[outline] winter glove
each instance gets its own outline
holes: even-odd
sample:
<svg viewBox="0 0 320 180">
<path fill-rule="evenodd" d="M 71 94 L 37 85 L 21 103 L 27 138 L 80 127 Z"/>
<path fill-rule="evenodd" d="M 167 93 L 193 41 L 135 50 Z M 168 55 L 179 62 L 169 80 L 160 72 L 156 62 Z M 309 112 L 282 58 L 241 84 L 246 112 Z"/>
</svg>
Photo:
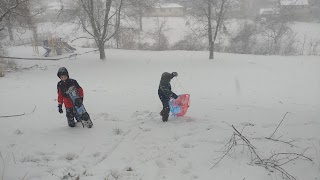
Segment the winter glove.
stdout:
<svg viewBox="0 0 320 180">
<path fill-rule="evenodd" d="M 178 73 L 177 72 L 173 72 L 171 73 L 172 77 L 177 77 L 178 75 Z"/>
<path fill-rule="evenodd" d="M 75 106 L 80 107 L 82 105 L 83 101 L 83 97 L 75 99 Z"/>
<path fill-rule="evenodd" d="M 175 100 L 176 99 L 179 97 L 174 93 L 173 92 L 172 96 Z"/>
<path fill-rule="evenodd" d="M 60 114 L 63 113 L 62 106 L 60 103 L 58 106 L 58 110 Z"/>
</svg>

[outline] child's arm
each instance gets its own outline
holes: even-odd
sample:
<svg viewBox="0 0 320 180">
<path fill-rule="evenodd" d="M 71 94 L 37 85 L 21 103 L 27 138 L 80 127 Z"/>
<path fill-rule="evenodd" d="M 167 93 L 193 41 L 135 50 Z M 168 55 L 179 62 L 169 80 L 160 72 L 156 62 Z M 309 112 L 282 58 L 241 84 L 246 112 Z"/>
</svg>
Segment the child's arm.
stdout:
<svg viewBox="0 0 320 180">
<path fill-rule="evenodd" d="M 62 105 L 63 103 L 63 94 L 61 90 L 60 89 L 59 87 L 58 89 L 58 105 Z"/>
</svg>

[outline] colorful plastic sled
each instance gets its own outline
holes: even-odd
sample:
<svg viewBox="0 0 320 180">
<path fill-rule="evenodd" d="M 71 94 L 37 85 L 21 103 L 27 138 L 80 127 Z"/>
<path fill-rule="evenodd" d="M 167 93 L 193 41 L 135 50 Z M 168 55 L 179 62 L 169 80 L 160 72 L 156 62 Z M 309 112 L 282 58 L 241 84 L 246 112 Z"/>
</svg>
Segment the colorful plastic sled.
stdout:
<svg viewBox="0 0 320 180">
<path fill-rule="evenodd" d="M 188 94 L 181 94 L 183 95 L 178 95 L 180 96 L 176 99 L 172 99 L 169 101 L 169 105 L 172 116 L 176 117 L 183 116 L 185 115 L 190 105 L 190 95 Z"/>
</svg>

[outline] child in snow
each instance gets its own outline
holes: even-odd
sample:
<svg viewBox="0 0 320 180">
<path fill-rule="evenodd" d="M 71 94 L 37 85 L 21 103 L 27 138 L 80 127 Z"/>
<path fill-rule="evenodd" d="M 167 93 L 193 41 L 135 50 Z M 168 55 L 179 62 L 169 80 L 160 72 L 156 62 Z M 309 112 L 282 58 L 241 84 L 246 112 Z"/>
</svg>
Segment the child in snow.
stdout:
<svg viewBox="0 0 320 180">
<path fill-rule="evenodd" d="M 51 47 L 50 49 L 48 40 L 44 40 L 43 43 L 43 48 L 46 49 L 46 53 L 43 55 L 46 57 L 48 57 L 51 51 Z"/>
<path fill-rule="evenodd" d="M 176 94 L 171 91 L 171 87 L 170 83 L 171 79 L 178 76 L 177 72 L 167 73 L 169 72 L 164 72 L 161 77 L 161 78 L 158 90 L 158 94 L 161 101 L 163 105 L 163 108 L 160 114 L 162 117 L 163 122 L 169 121 L 168 120 L 170 110 L 169 105 L 169 101 L 171 97 L 175 99 L 179 98 L 178 97 Z"/>
<path fill-rule="evenodd" d="M 72 79 L 69 78 L 68 70 L 64 67 L 60 67 L 58 71 L 57 76 L 62 80 L 57 83 L 58 99 L 58 109 L 59 113 L 63 113 L 62 106 L 62 104 L 64 104 L 66 109 L 66 115 L 69 127 L 75 127 L 76 124 L 74 118 L 76 117 L 75 106 L 79 107 L 82 105 L 83 101 L 83 97 L 84 95 L 83 90 L 79 85 L 76 80 Z M 68 89 L 73 86 L 76 87 L 78 93 L 81 98 L 76 99 L 75 104 L 73 104 L 67 93 Z"/>
</svg>

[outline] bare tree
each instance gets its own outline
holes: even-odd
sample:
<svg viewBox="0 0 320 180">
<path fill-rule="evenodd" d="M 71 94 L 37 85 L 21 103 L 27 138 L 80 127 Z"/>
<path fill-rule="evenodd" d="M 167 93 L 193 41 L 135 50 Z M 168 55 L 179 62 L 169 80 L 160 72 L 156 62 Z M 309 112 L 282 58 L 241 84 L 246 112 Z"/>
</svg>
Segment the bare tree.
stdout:
<svg viewBox="0 0 320 180">
<path fill-rule="evenodd" d="M 318 55 L 319 51 L 320 41 L 319 39 L 310 39 L 309 44 L 309 51 L 308 55 Z"/>
<path fill-rule="evenodd" d="M 4 21 L 8 22 L 12 16 L 16 15 L 20 15 L 23 16 L 23 11 L 26 10 L 27 4 L 30 1 L 28 0 L 14 0 L 16 1 L 10 0 L 0 0 L 0 31 L 4 30 L 6 25 L 9 25 L 2 22 L 4 22 Z"/>
<path fill-rule="evenodd" d="M 284 36 L 292 31 L 289 25 L 292 20 L 289 11 L 283 10 L 278 13 L 280 14 L 274 14 L 266 19 L 263 19 L 257 22 L 260 26 L 260 29 L 262 36 L 266 37 L 271 40 L 271 42 L 269 46 L 269 51 L 268 49 L 269 54 L 280 54 L 281 48 L 281 41 L 284 37 Z"/>
<path fill-rule="evenodd" d="M 74 0 L 72 5 L 74 10 L 73 13 L 77 18 L 79 24 L 83 29 L 86 32 L 93 38 L 99 50 L 101 60 L 106 60 L 105 48 L 104 50 L 105 43 L 116 35 L 120 25 L 120 19 L 123 4 L 123 0 Z"/>
<path fill-rule="evenodd" d="M 143 25 L 142 18 L 143 16 L 151 11 L 153 7 L 155 2 L 151 0 L 129 0 L 128 2 L 128 6 L 127 8 L 129 12 L 128 13 L 129 16 L 132 16 L 138 19 L 139 25 L 139 30 L 142 31 L 143 29 Z"/>
<path fill-rule="evenodd" d="M 200 30 L 194 30 L 194 32 L 198 32 L 202 33 L 201 37 L 205 34 L 208 38 L 209 48 L 209 59 L 213 59 L 214 57 L 214 50 L 215 42 L 222 27 L 226 18 L 226 14 L 228 9 L 233 1 L 234 0 L 196 0 L 192 2 L 193 6 L 192 8 L 191 15 L 196 18 L 196 20 L 193 25 L 194 26 L 198 28 L 199 28 L 199 24 L 202 24 Z"/>
<path fill-rule="evenodd" d="M 255 37 L 258 32 L 257 33 L 257 28 L 255 24 L 253 23 L 245 22 L 245 23 L 241 25 L 239 30 L 238 30 L 236 35 L 230 39 L 230 52 L 246 54 L 248 54 L 252 53 L 253 49 L 253 48 L 257 42 L 256 37 Z"/>
<path fill-rule="evenodd" d="M 167 50 L 169 46 L 169 43 L 167 38 L 165 34 L 165 32 L 169 30 L 170 29 L 166 27 L 167 19 L 162 19 L 158 17 L 156 17 L 155 20 L 156 24 L 155 24 L 156 26 L 153 32 L 149 33 L 150 37 L 155 41 L 154 46 L 153 44 L 154 49 L 158 51 Z"/>
<path fill-rule="evenodd" d="M 41 9 L 38 9 L 32 8 L 37 6 L 38 3 L 39 5 L 39 0 L 30 0 L 20 1 L 4 0 L 0 0 L 0 5 L 1 3 L 2 10 L 8 10 L 11 12 L 4 16 L 3 21 L 3 25 L 2 29 L 6 28 L 9 35 L 10 41 L 14 41 L 14 28 L 18 29 L 16 28 L 28 29 L 32 30 L 35 41 L 37 40 L 37 29 L 36 24 L 34 18 L 39 14 L 45 10 Z M 10 11 L 10 7 L 16 7 Z"/>
</svg>

